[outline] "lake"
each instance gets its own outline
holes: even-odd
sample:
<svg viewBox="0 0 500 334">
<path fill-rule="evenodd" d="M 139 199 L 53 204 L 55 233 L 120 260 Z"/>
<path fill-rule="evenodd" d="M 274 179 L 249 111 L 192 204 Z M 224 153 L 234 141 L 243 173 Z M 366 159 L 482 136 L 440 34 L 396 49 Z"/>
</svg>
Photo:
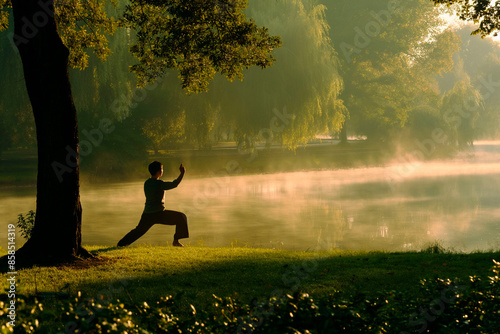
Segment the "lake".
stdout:
<svg viewBox="0 0 500 334">
<path fill-rule="evenodd" d="M 459 251 L 500 249 L 500 142 L 477 142 L 473 153 L 464 154 L 452 160 L 431 162 L 408 162 L 402 159 L 383 167 L 361 168 L 255 175 L 237 175 L 202 178 L 189 178 L 189 167 L 185 178 L 178 188 L 165 193 L 166 208 L 187 213 L 191 237 L 183 241 L 187 245 L 222 246 L 242 246 L 304 250 L 333 249 L 405 251 L 421 249 L 437 241 L 443 246 Z M 117 241 L 138 223 L 144 204 L 143 181 L 86 186 L 81 186 L 81 199 L 83 207 L 83 240 L 84 244 L 115 245 Z M 35 208 L 34 189 L 9 189 L 0 194 L 0 208 L 5 224 L 14 223 L 18 214 Z M 158 245 L 170 244 L 174 231 L 173 226 L 155 226 L 137 242 Z M 0 246 L 6 247 L 6 226 L 0 233 Z M 163 180 L 173 180 L 178 175 L 164 175 Z"/>
</svg>

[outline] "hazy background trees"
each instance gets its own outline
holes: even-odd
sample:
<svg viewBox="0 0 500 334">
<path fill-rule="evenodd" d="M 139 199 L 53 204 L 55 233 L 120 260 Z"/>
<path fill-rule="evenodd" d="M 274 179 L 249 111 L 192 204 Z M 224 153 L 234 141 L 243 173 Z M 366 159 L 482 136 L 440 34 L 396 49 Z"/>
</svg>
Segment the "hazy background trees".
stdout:
<svg viewBox="0 0 500 334">
<path fill-rule="evenodd" d="M 327 16 L 329 25 L 333 26 L 331 34 L 334 44 L 341 55 L 342 63 L 342 76 L 346 87 L 341 95 L 349 114 L 349 120 L 346 125 L 348 133 L 366 136 L 369 140 L 382 141 L 394 140 L 413 115 L 423 110 L 437 109 L 440 92 L 436 80 L 441 73 L 453 67 L 452 55 L 458 48 L 458 39 L 453 32 L 440 28 L 444 23 L 439 13 L 430 2 L 424 0 L 399 2 L 391 1 L 362 1 L 350 2 L 346 0 L 330 3 Z"/>
<path fill-rule="evenodd" d="M 138 90 L 135 76 L 129 72 L 128 64 L 135 63 L 127 48 L 136 42 L 128 29 L 119 29 L 110 39 L 108 60 L 102 64 L 96 55 L 84 60 L 89 63 L 86 71 L 71 70 L 72 84 L 80 121 L 80 132 L 98 128 L 100 120 L 107 118 L 113 122 L 114 129 L 88 157 L 82 156 L 82 164 L 95 172 L 125 168 L 120 162 L 148 157 L 147 152 L 166 152 L 183 148 L 208 150 L 223 142 L 231 143 L 242 152 L 252 152 L 258 144 L 269 148 L 273 145 L 293 149 L 321 135 L 364 137 L 381 145 L 411 143 L 430 137 L 433 129 L 440 128 L 447 133 L 447 146 L 467 147 L 474 139 L 497 138 L 500 118 L 499 94 L 490 94 L 483 83 L 500 80 L 499 42 L 471 37 L 472 27 L 464 26 L 450 30 L 445 17 L 427 0 L 399 2 L 364 0 L 360 1 L 264 0 L 251 0 L 246 12 L 260 26 L 268 27 L 271 35 L 280 35 L 284 45 L 275 52 L 276 64 L 265 71 L 253 69 L 246 72 L 244 81 L 235 80 L 231 82 L 219 75 L 210 85 L 208 93 L 186 95 L 175 72 L 166 71 L 167 75 L 162 81 Z M 3 74 L 0 78 L 0 150 L 33 150 L 36 146 L 34 125 L 27 95 L 10 82 L 23 79 L 21 67 L 8 33 L 0 33 L 0 62 Z M 456 106 L 471 102 L 472 111 L 469 117 L 457 116 Z M 98 36 L 94 36 L 89 46 L 99 44 Z M 108 55 L 104 47 L 98 56 Z M 110 30 L 115 28 L 110 21 Z"/>
</svg>

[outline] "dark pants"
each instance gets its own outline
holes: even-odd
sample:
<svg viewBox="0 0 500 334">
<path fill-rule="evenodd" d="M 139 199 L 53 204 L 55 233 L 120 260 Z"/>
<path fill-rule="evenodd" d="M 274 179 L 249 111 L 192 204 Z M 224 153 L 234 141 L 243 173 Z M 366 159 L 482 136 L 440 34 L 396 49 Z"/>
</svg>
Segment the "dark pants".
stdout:
<svg viewBox="0 0 500 334">
<path fill-rule="evenodd" d="M 174 238 L 176 240 L 189 237 L 187 222 L 187 218 L 185 214 L 180 212 L 168 210 L 152 213 L 143 213 L 140 220 L 139 224 L 118 242 L 118 246 L 127 246 L 131 244 L 142 236 L 155 224 L 170 225 L 175 225 L 176 227 Z"/>
</svg>

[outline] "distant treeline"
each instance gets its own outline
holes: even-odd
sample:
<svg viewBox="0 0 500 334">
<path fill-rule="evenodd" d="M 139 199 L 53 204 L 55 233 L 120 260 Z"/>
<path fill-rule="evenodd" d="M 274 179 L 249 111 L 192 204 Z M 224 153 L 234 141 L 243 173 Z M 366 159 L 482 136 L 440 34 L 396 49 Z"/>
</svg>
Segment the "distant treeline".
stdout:
<svg viewBox="0 0 500 334">
<path fill-rule="evenodd" d="M 406 1 L 368 0 L 350 1 L 276 0 L 251 0 L 246 12 L 258 25 L 268 27 L 270 33 L 281 37 L 284 46 L 275 51 L 276 63 L 267 70 L 252 69 L 247 71 L 243 81 L 230 82 L 218 76 L 205 93 L 187 94 L 182 90 L 177 72 L 172 71 L 156 83 L 143 89 L 136 88 L 136 77 L 129 72 L 129 66 L 137 62 L 128 50 L 134 39 L 134 33 L 125 29 L 118 30 L 110 39 L 111 55 L 105 63 L 92 56 L 86 70 L 71 69 L 71 77 L 74 96 L 79 115 L 81 147 L 83 157 L 96 146 L 100 146 L 101 158 L 119 155 L 132 159 L 149 150 L 155 151 L 190 148 L 209 149 L 220 142 L 235 142 L 241 152 L 252 152 L 258 144 L 269 146 L 277 144 L 292 150 L 319 135 L 330 135 L 345 141 L 348 136 L 364 137 L 381 145 L 402 144 L 409 148 L 432 144 L 453 148 L 467 148 L 476 138 L 494 138 L 498 136 L 500 109 L 500 70 L 499 43 L 470 36 L 468 27 L 448 29 L 443 10 L 438 9 L 428 0 Z M 0 152 L 10 149 L 33 149 L 36 145 L 36 134 L 20 62 L 8 32 L 0 33 Z M 101 131 L 102 122 L 107 124 L 106 131 Z"/>
</svg>

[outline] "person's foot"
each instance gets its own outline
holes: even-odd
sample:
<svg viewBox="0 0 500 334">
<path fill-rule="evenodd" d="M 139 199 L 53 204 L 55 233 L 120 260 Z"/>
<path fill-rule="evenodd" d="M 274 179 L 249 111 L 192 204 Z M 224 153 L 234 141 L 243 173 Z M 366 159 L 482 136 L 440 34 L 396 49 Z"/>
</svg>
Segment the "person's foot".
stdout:
<svg viewBox="0 0 500 334">
<path fill-rule="evenodd" d="M 178 247 L 184 247 L 184 245 L 177 240 L 174 240 L 172 244 L 173 246 Z"/>
</svg>

